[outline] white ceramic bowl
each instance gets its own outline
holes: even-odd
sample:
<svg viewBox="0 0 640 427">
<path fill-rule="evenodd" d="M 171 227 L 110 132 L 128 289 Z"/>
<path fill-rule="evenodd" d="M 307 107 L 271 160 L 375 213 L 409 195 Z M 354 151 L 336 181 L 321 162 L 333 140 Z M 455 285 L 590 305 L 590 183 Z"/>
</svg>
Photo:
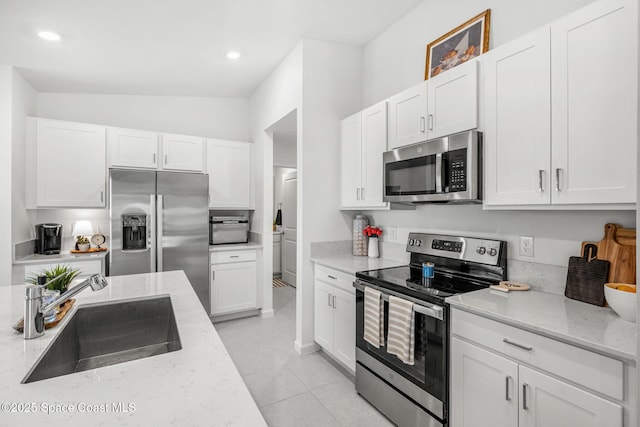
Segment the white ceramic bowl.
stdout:
<svg viewBox="0 0 640 427">
<path fill-rule="evenodd" d="M 605 298 L 609 305 L 622 319 L 636 323 L 637 311 L 636 293 L 618 290 L 613 287 L 623 284 L 613 283 L 608 283 L 604 285 L 604 292 Z M 625 285 L 635 288 L 635 285 Z"/>
</svg>

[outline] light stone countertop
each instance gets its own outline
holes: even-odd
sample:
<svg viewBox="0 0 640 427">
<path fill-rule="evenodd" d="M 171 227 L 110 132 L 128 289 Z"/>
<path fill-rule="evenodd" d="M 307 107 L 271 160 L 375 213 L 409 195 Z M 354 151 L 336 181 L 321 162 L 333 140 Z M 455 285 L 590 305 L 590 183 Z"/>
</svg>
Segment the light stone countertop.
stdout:
<svg viewBox="0 0 640 427">
<path fill-rule="evenodd" d="M 235 251 L 242 250 L 261 249 L 262 245 L 258 243 L 248 242 L 250 243 L 238 243 L 230 244 L 210 245 L 208 250 L 211 252 L 218 252 Z"/>
<path fill-rule="evenodd" d="M 456 308 L 476 314 L 593 351 L 633 363 L 637 360 L 636 347 L 636 324 L 622 319 L 610 308 L 597 306 L 570 299 L 562 295 L 531 290 L 527 291 L 514 291 L 505 293 L 489 289 L 456 295 L 446 299 L 447 303 Z"/>
<path fill-rule="evenodd" d="M 408 265 L 406 261 L 393 260 L 381 258 L 370 258 L 366 256 L 356 256 L 349 254 L 340 254 L 339 255 L 312 257 L 311 259 L 314 263 L 341 271 L 353 275 L 359 271 L 363 271 Z"/>
<path fill-rule="evenodd" d="M 108 248 L 106 251 L 99 252 L 79 253 L 72 253 L 69 251 L 63 251 L 59 254 L 52 255 L 32 254 L 24 257 L 18 258 L 14 261 L 13 265 L 32 264 L 61 263 L 68 262 L 86 261 L 93 260 L 101 260 L 105 258 L 109 252 Z"/>
<path fill-rule="evenodd" d="M 0 312 L 0 403 L 18 404 L 35 403 L 35 413 L 8 413 L 5 405 L 0 416 L 0 425 L 29 425 L 54 426 L 81 425 L 86 426 L 109 425 L 172 425 L 185 426 L 208 425 L 243 426 L 266 426 L 265 421 L 182 270 L 170 272 L 108 277 L 109 286 L 99 291 L 84 290 L 75 297 L 77 301 L 71 311 L 84 304 L 161 295 L 170 295 L 183 348 L 173 352 L 26 384 L 19 383 L 71 316 L 67 315 L 60 325 L 46 331 L 45 336 L 31 340 L 24 340 L 22 335 L 14 331 L 10 325 L 23 316 L 25 290 L 23 286 L 0 287 L 0 297 L 5 303 L 5 309 Z M 42 413 L 53 404 L 68 405 L 75 413 Z M 112 404 L 134 405 L 134 412 L 117 412 Z M 99 412 L 87 412 L 86 407 L 94 408 Z"/>
</svg>

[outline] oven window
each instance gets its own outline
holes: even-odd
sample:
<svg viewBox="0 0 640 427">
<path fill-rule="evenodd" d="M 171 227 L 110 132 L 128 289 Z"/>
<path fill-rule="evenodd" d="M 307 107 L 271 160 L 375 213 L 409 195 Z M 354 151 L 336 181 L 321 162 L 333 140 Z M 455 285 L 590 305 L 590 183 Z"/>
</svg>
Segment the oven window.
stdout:
<svg viewBox="0 0 640 427">
<path fill-rule="evenodd" d="M 435 193 L 435 156 L 425 156 L 423 157 L 393 162 L 385 164 L 385 168 L 386 186 L 385 191 L 387 196 L 400 195 L 418 195 Z"/>
<path fill-rule="evenodd" d="M 357 290 L 356 329 L 356 341 L 357 347 L 363 350 L 417 385 L 433 396 L 444 402 L 446 362 L 446 347 L 444 339 L 445 333 L 444 322 L 440 320 L 415 312 L 415 347 L 414 351 L 415 365 L 408 365 L 399 360 L 396 356 L 386 352 L 386 345 L 378 349 L 372 346 L 364 340 L 364 293 Z M 388 302 L 384 302 L 385 343 L 388 333 Z"/>
</svg>

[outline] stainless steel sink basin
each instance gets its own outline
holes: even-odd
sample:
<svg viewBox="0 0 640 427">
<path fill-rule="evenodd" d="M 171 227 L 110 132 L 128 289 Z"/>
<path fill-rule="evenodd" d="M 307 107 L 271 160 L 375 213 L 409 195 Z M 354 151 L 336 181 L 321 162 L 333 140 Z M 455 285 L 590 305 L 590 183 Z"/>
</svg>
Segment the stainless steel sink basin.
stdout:
<svg viewBox="0 0 640 427">
<path fill-rule="evenodd" d="M 52 342 L 45 352 L 23 380 L 22 383 L 27 383 L 157 355 L 182 349 L 171 301 L 169 296 L 160 296 L 145 299 L 106 303 L 80 307 Z"/>
</svg>

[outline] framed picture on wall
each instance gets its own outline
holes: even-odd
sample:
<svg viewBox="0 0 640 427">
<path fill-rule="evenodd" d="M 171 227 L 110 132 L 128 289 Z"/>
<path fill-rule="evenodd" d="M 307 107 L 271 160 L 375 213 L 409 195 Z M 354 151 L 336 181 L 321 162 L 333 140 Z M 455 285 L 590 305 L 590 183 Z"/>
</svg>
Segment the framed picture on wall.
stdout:
<svg viewBox="0 0 640 427">
<path fill-rule="evenodd" d="M 427 45 L 426 54 L 425 80 L 435 76 L 467 61 L 487 51 L 489 47 L 490 9 L 488 9 L 450 31 Z"/>
</svg>

